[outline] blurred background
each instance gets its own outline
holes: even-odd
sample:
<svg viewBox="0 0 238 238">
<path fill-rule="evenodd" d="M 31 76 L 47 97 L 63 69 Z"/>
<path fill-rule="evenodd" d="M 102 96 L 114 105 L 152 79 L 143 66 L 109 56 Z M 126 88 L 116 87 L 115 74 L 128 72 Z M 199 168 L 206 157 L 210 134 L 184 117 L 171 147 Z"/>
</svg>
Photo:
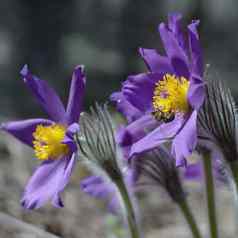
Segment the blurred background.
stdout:
<svg viewBox="0 0 238 238">
<path fill-rule="evenodd" d="M 199 0 L 195 1 L 187 0 L 166 0 L 162 1 L 154 0 L 147 1 L 141 0 L 69 0 L 65 1 L 61 0 L 36 1 L 28 0 L 9 0 L 0 2 L 0 121 L 37 117 L 44 115 L 20 79 L 19 72 L 24 64 L 28 64 L 32 72 L 41 78 L 50 82 L 60 95 L 64 102 L 67 98 L 70 78 L 74 67 L 79 64 L 85 65 L 87 77 L 87 90 L 85 102 L 85 109 L 96 100 L 100 102 L 107 100 L 109 95 L 120 87 L 120 84 L 128 75 L 144 71 L 145 67 L 142 61 L 138 56 L 137 48 L 141 46 L 148 48 L 157 48 L 163 52 L 157 29 L 158 23 L 166 20 L 167 13 L 173 11 L 182 12 L 186 23 L 193 19 L 201 19 L 199 31 L 206 61 L 216 72 L 215 76 L 227 82 L 236 97 L 238 96 L 238 86 L 236 82 L 238 74 L 238 2 L 234 0 Z M 35 163 L 31 158 L 33 152 L 12 138 L 0 133 L 0 210 L 15 217 L 19 220 L 25 221 L 61 237 L 108 237 L 113 238 L 108 231 L 118 223 L 113 217 L 108 217 L 107 212 L 93 200 L 80 193 L 79 186 L 78 172 L 74 177 L 65 194 L 65 208 L 60 210 L 49 207 L 31 212 L 23 211 L 19 203 L 21 193 Z M 162 196 L 156 193 L 148 198 L 148 204 L 143 220 L 147 237 L 158 237 L 157 229 L 164 230 L 162 238 L 173 238 L 172 231 L 176 229 L 176 237 L 189 237 L 186 227 L 184 232 L 184 222 L 174 207 Z M 4 225 L 0 230 L 0 237 L 41 237 L 33 234 L 17 231 Z M 199 208 L 202 204 L 200 200 L 200 188 L 195 188 L 194 206 Z M 223 215 L 229 212 L 229 206 L 222 205 L 221 210 Z M 224 218 L 228 232 L 232 229 L 231 222 Z M 229 201 L 229 193 L 222 191 L 225 201 Z M 198 210 L 198 216 L 202 216 L 202 211 Z M 201 217 L 201 223 L 207 222 Z M 172 212 L 177 215 L 171 217 Z"/>
</svg>

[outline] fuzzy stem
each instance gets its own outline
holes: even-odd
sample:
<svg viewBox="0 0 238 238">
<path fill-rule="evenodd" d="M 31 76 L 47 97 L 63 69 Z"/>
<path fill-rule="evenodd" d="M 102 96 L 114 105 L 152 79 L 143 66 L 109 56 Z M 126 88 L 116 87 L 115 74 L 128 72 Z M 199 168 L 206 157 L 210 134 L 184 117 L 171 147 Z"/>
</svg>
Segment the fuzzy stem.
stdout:
<svg viewBox="0 0 238 238">
<path fill-rule="evenodd" d="M 231 182 L 232 192 L 233 190 L 234 202 L 235 210 L 236 222 L 237 226 L 235 227 L 238 227 L 238 164 L 235 160 L 235 162 L 229 163 L 230 169 L 232 175 Z M 237 231 L 237 228 L 236 229 Z"/>
<path fill-rule="evenodd" d="M 210 237 L 213 238 L 218 238 L 218 232 L 216 216 L 216 207 L 215 198 L 214 185 L 212 169 L 212 162 L 210 156 L 210 152 L 206 151 L 203 154 L 203 164 L 205 180 L 206 192 L 207 206 L 208 212 L 208 216 L 210 228 Z"/>
<path fill-rule="evenodd" d="M 193 235 L 193 238 L 200 238 L 202 237 L 199 230 L 193 215 L 191 211 L 190 207 L 189 207 L 187 202 L 185 198 L 183 201 L 178 203 L 179 206 L 188 224 Z"/>
<path fill-rule="evenodd" d="M 234 181 L 236 188 L 237 193 L 238 191 L 238 163 L 236 162 L 231 163 L 229 164 L 230 166 L 231 171 Z"/>
<path fill-rule="evenodd" d="M 140 235 L 137 224 L 136 219 L 135 213 L 132 202 L 129 195 L 128 190 L 123 180 L 119 179 L 116 183 L 117 186 L 123 202 L 123 204 L 125 207 L 125 216 L 127 220 L 128 226 L 130 232 L 131 238 L 140 238 Z"/>
</svg>

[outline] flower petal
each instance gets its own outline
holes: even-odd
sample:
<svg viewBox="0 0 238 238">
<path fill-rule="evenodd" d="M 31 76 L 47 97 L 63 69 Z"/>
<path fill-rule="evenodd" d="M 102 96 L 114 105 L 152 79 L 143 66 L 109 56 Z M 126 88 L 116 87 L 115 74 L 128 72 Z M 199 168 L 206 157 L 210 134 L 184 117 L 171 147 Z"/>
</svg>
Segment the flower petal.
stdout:
<svg viewBox="0 0 238 238">
<path fill-rule="evenodd" d="M 203 172 L 202 168 L 202 164 L 200 161 L 192 164 L 188 164 L 185 169 L 183 175 L 185 179 L 190 180 L 201 180 L 202 178 Z"/>
<path fill-rule="evenodd" d="M 193 109 L 198 110 L 202 105 L 205 99 L 205 84 L 198 76 L 197 80 L 193 75 L 191 81 L 190 79 L 190 84 L 188 92 L 188 99 L 189 103 Z"/>
<path fill-rule="evenodd" d="M 142 112 L 132 105 L 125 97 L 122 92 L 115 92 L 110 96 L 110 100 L 115 103 L 116 103 L 117 110 L 121 113 L 126 117 L 128 123 L 129 123 L 139 118 L 142 114 Z"/>
<path fill-rule="evenodd" d="M 187 47 L 186 43 L 182 29 L 181 25 L 182 15 L 179 13 L 173 13 L 168 15 L 168 27 L 173 34 L 177 41 L 180 47 L 184 50 L 185 54 L 187 54 Z"/>
<path fill-rule="evenodd" d="M 201 77 L 203 76 L 203 70 L 204 72 L 203 63 L 202 51 L 201 46 L 199 40 L 199 36 L 197 30 L 197 26 L 199 25 L 199 21 L 197 20 L 195 21 L 194 21 L 188 26 L 188 30 L 189 40 L 190 49 L 192 64 L 192 70 L 191 70 L 193 74 L 198 75 Z"/>
<path fill-rule="evenodd" d="M 181 58 L 177 57 L 172 57 L 171 59 L 171 63 L 173 68 L 176 75 L 180 77 L 186 77 L 184 78 L 188 79 L 190 78 L 190 74 L 188 66 L 186 64 Z"/>
<path fill-rule="evenodd" d="M 188 119 L 183 127 L 173 140 L 172 147 L 172 153 L 176 160 L 176 166 L 184 166 L 186 163 L 186 158 L 191 155 L 195 148 L 197 144 L 197 112 L 195 109 Z"/>
<path fill-rule="evenodd" d="M 167 27 L 164 23 L 161 23 L 159 26 L 159 30 L 162 41 L 167 54 L 171 61 L 172 66 L 177 76 L 182 76 L 188 78 L 189 78 L 190 74 L 188 66 L 188 59 L 184 51 L 180 46 L 177 40 L 173 34 Z"/>
<path fill-rule="evenodd" d="M 147 66 L 151 72 L 167 73 L 171 73 L 173 72 L 172 68 L 170 64 L 170 60 L 166 57 L 165 56 L 161 56 L 157 51 L 158 50 L 150 49 L 139 48 L 139 52 L 141 56 L 144 60 Z"/>
<path fill-rule="evenodd" d="M 79 131 L 80 128 L 78 123 L 72 123 L 67 129 L 66 133 L 67 135 L 72 137 L 73 139 L 74 134 Z"/>
<path fill-rule="evenodd" d="M 42 80 L 31 74 L 26 64 L 21 71 L 22 72 L 20 72 L 22 76 L 24 81 L 32 92 L 34 96 L 35 96 L 39 103 L 48 114 L 51 119 L 57 122 L 62 120 L 64 118 L 65 114 L 65 110 L 63 105 L 61 101 L 55 91 L 50 87 L 46 81 Z"/>
<path fill-rule="evenodd" d="M 111 213 L 115 214 L 119 211 L 120 205 L 117 194 L 117 190 L 115 185 L 113 182 L 104 180 L 103 177 L 97 176 L 89 176 L 81 181 L 81 188 L 83 192 L 94 198 L 103 200 L 107 202 L 108 204 L 108 208 Z"/>
<path fill-rule="evenodd" d="M 107 199 L 105 198 L 109 197 L 110 193 L 115 192 L 116 190 L 113 184 L 110 185 L 110 182 L 105 182 L 102 177 L 98 176 L 89 176 L 81 181 L 81 187 L 82 191 L 95 198 L 100 199 Z"/>
<path fill-rule="evenodd" d="M 32 147 L 33 146 L 32 141 L 33 143 L 33 133 L 38 125 L 40 124 L 43 125 L 51 125 L 53 122 L 49 120 L 43 119 L 27 119 L 29 120 L 14 121 L 1 124 L 0 130 L 1 129 L 9 133 L 18 139 L 22 142 Z"/>
<path fill-rule="evenodd" d="M 168 123 L 164 123 L 162 124 L 147 135 L 132 145 L 129 157 L 131 158 L 132 157 L 136 155 L 150 150 L 167 141 L 172 139 L 172 138 L 179 130 L 183 124 L 184 119 L 181 117 L 177 117 L 172 121 Z"/>
<path fill-rule="evenodd" d="M 77 66 L 74 71 L 72 78 L 70 91 L 67 108 L 66 113 L 66 120 L 68 124 L 71 124 L 75 122 L 78 122 L 80 114 L 81 110 L 82 112 L 82 107 L 85 89 L 86 79 L 84 72 L 84 67 L 82 66 Z"/>
<path fill-rule="evenodd" d="M 74 155 L 70 157 L 64 157 L 60 159 L 54 160 L 49 160 L 42 163 L 36 170 L 26 186 L 21 202 L 22 206 L 27 209 L 37 209 L 44 205 L 47 201 L 51 200 L 53 205 L 59 207 L 63 205 L 60 198 L 60 194 L 63 190 L 69 181 L 72 170 L 75 164 L 75 157 Z"/>
<path fill-rule="evenodd" d="M 150 114 L 148 114 L 141 117 L 137 120 L 124 127 L 121 127 L 118 133 L 117 134 L 117 142 L 121 145 L 130 145 L 138 140 L 144 136 L 152 130 L 159 125 L 158 121 L 154 119 L 154 117 Z"/>
<path fill-rule="evenodd" d="M 198 145 L 203 146 L 209 150 L 210 150 L 211 154 L 210 155 L 212 162 L 213 169 L 213 173 L 215 177 L 218 182 L 226 183 L 228 178 L 226 171 L 224 168 L 223 157 L 223 155 L 219 148 L 210 141 L 208 140 L 199 140 Z M 201 157 L 199 161 L 198 161 L 194 164 L 188 164 L 185 169 L 184 167 L 184 171 L 183 175 L 185 179 L 190 180 L 199 181 L 202 179 L 203 175 L 203 169 Z"/>
<path fill-rule="evenodd" d="M 123 93 L 128 101 L 134 106 L 143 112 L 147 112 L 152 110 L 152 99 L 155 86 L 155 83 L 161 79 L 162 79 L 162 74 L 156 73 L 143 73 L 141 74 L 129 76 L 127 80 L 123 83 L 123 87 L 122 89 Z"/>
<path fill-rule="evenodd" d="M 120 199 L 119 199 L 117 190 L 116 186 L 111 180 L 107 180 L 103 177 L 97 176 L 89 176 L 81 181 L 81 190 L 90 196 L 93 197 L 97 199 L 101 199 L 107 202 L 108 204 L 109 211 L 112 213 L 120 213 Z M 123 171 L 123 173 L 124 179 L 129 191 L 132 189 L 134 189 L 133 184 L 134 186 L 134 180 L 132 180 L 131 171 L 131 169 L 127 168 Z"/>
<path fill-rule="evenodd" d="M 73 153 L 77 151 L 77 146 L 75 142 L 74 136 L 77 131 L 79 131 L 79 125 L 78 123 L 74 123 L 72 124 L 68 127 L 64 138 L 62 142 L 62 143 L 67 144 L 70 149 L 70 152 Z"/>
<path fill-rule="evenodd" d="M 122 149 L 124 156 L 127 159 L 129 157 L 131 146 L 136 142 L 142 138 L 148 133 L 156 127 L 157 127 L 159 123 L 155 120 L 153 116 L 149 114 L 150 115 L 146 115 L 131 123 L 128 126 L 124 127 L 120 127 L 116 135 L 116 140 Z"/>
</svg>

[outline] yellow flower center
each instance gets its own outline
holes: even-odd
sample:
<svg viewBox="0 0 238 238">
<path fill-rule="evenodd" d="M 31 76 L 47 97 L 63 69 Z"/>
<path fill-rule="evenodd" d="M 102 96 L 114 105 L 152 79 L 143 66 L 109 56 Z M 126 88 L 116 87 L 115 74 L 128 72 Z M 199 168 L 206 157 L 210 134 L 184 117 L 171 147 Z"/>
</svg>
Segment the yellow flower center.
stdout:
<svg viewBox="0 0 238 238">
<path fill-rule="evenodd" d="M 64 138 L 66 131 L 66 127 L 62 125 L 58 124 L 54 124 L 54 125 L 47 126 L 39 125 L 37 126 L 35 131 L 33 134 L 33 139 L 34 137 L 33 143 L 35 154 L 38 159 L 43 160 L 52 159 L 56 159 L 63 155 L 67 154 L 69 151 L 68 145 L 61 143 Z"/>
<path fill-rule="evenodd" d="M 180 112 L 181 113 L 185 113 L 189 110 L 189 106 L 187 98 L 187 94 L 189 87 L 189 82 L 186 78 L 182 77 L 177 77 L 174 75 L 168 74 L 163 75 L 163 79 L 156 83 L 156 86 L 154 90 L 153 101 L 153 108 L 154 110 L 152 114 L 154 115 L 157 120 L 162 120 L 166 122 L 170 121 L 174 119 L 176 113 Z"/>
</svg>

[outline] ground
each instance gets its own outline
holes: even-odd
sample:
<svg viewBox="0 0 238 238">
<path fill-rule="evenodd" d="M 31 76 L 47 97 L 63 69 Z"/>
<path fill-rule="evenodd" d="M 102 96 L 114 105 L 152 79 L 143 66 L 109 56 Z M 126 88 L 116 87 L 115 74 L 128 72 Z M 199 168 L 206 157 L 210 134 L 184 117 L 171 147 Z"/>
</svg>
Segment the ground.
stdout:
<svg viewBox="0 0 238 238">
<path fill-rule="evenodd" d="M 32 159 L 33 154 L 30 149 L 4 133 L 0 133 L 0 138 L 0 237 L 13 238 L 33 238 L 54 237 L 47 233 L 42 233 L 42 231 L 46 231 L 59 237 L 70 238 L 115 238 L 118 236 L 113 236 L 112 231 L 122 238 L 129 237 L 128 234 L 123 234 L 122 224 L 120 224 L 116 218 L 110 215 L 104 204 L 82 193 L 79 186 L 80 178 L 84 176 L 85 172 L 83 168 L 79 166 L 77 167 L 69 185 L 62 196 L 66 207 L 59 209 L 53 208 L 50 204 L 36 211 L 27 211 L 22 208 L 19 201 L 24 187 L 28 179 L 37 163 L 37 161 Z M 178 209 L 161 189 L 151 187 L 139 194 L 140 220 L 140 226 L 144 234 L 144 238 L 192 238 L 187 225 Z M 218 197 L 217 202 L 219 222 L 219 228 L 222 233 L 222 238 L 231 238 L 235 228 L 235 216 L 231 191 L 218 183 L 217 188 Z M 188 182 L 186 185 L 189 201 L 200 227 L 205 234 L 207 230 L 206 210 L 201 183 L 193 182 Z M 4 213 L 10 215 L 5 217 Z M 33 226 L 26 225 L 31 223 Z"/>
</svg>

